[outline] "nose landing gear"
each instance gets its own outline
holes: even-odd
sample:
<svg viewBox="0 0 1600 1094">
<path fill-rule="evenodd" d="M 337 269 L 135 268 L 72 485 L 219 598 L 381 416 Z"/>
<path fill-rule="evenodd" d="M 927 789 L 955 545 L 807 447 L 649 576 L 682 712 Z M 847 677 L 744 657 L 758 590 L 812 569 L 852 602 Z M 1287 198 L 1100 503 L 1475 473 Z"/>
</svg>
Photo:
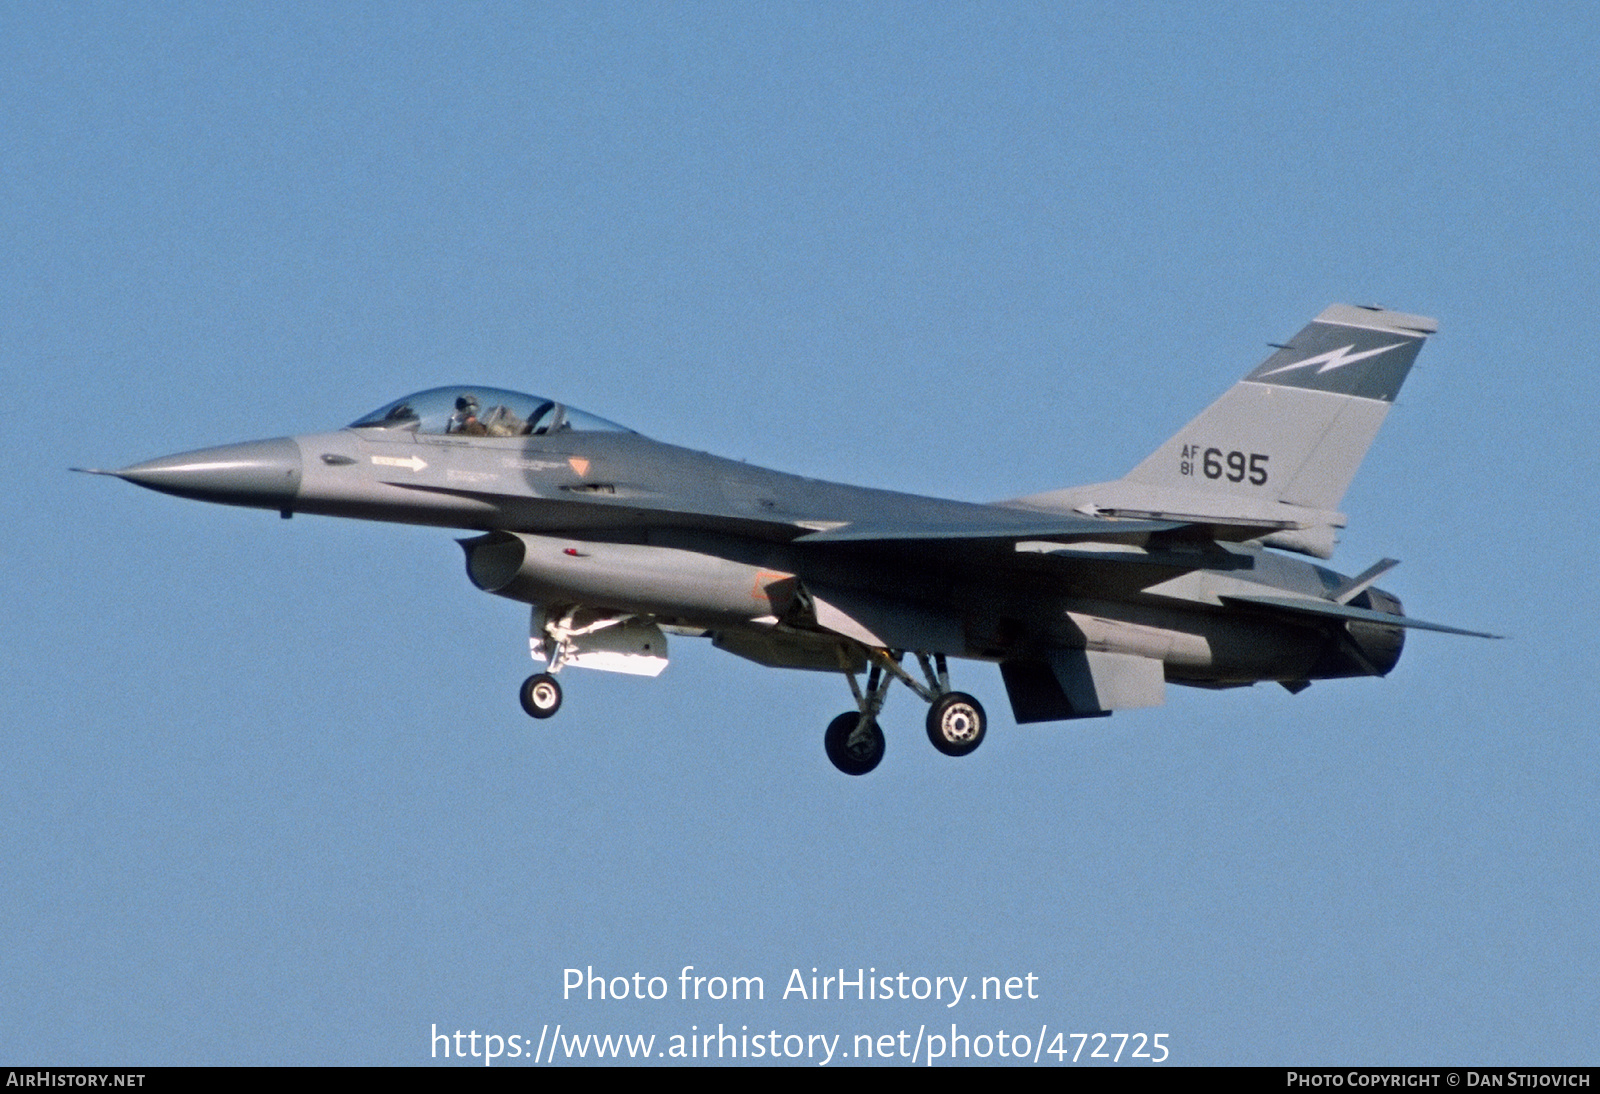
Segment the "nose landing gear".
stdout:
<svg viewBox="0 0 1600 1094">
<path fill-rule="evenodd" d="M 554 715 L 560 708 L 562 701 L 562 690 L 557 680 L 548 673 L 540 673 L 528 677 L 523 683 L 519 691 L 519 698 L 523 709 L 530 716 L 537 719 L 545 719 Z"/>
</svg>

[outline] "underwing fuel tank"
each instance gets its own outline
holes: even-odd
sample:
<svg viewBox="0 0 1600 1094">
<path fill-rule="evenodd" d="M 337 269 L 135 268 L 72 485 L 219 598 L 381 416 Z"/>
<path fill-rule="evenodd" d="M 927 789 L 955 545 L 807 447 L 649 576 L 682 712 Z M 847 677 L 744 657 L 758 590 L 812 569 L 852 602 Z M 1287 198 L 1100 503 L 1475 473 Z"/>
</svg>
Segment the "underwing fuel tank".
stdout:
<svg viewBox="0 0 1600 1094">
<path fill-rule="evenodd" d="M 481 590 L 521 602 L 535 604 L 570 603 L 694 620 L 754 620 L 782 616 L 794 601 L 799 584 L 793 574 L 764 569 L 694 551 L 647 545 L 606 543 L 520 533 L 496 532 L 461 541 L 471 582 Z"/>
</svg>

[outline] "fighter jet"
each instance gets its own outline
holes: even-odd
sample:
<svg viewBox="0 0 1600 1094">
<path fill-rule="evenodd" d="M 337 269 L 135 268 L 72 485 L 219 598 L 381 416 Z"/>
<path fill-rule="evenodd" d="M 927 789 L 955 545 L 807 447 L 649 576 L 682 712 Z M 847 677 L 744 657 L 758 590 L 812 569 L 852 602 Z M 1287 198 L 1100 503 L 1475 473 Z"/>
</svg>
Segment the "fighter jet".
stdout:
<svg viewBox="0 0 1600 1094">
<path fill-rule="evenodd" d="M 433 388 L 391 402 L 338 431 L 209 448 L 102 472 L 171 495 L 245 507 L 462 529 L 467 576 L 478 589 L 531 606 L 530 654 L 545 666 L 521 685 L 521 705 L 532 718 L 550 718 L 564 701 L 557 674 L 568 667 L 656 676 L 668 662 L 668 635 L 699 638 L 764 666 L 841 673 L 855 702 L 824 731 L 826 756 L 850 776 L 873 771 L 886 751 L 878 716 L 895 681 L 929 704 L 925 732 L 940 753 L 963 757 L 983 743 L 988 721 L 980 700 L 951 686 L 950 658 L 996 662 L 1017 723 L 1089 718 L 1163 703 L 1166 684 L 1225 689 L 1273 680 L 1295 694 L 1317 679 L 1385 675 L 1397 665 L 1407 628 L 1497 637 L 1416 620 L 1374 583 L 1397 563 L 1387 558 L 1350 577 L 1292 555 L 1329 559 L 1346 516 L 1336 510 L 1435 321 L 1379 308 L 1332 305 L 1122 479 L 979 505 L 800 478 L 660 442 L 553 399 L 469 384 Z"/>
</svg>

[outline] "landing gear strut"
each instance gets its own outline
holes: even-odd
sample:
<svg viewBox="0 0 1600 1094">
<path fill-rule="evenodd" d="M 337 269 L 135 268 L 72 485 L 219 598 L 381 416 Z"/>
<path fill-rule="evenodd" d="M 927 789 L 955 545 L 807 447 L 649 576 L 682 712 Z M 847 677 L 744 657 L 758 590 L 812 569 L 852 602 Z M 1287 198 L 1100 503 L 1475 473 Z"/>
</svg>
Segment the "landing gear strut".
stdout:
<svg viewBox="0 0 1600 1094">
<path fill-rule="evenodd" d="M 848 668 L 848 658 L 841 649 L 840 660 L 858 707 L 858 712 L 847 712 L 832 720 L 825 734 L 824 745 L 829 759 L 841 772 L 851 775 L 863 775 L 874 769 L 882 760 L 885 749 L 885 739 L 876 719 L 886 699 L 891 679 L 876 662 L 870 668 L 865 692 L 858 686 L 855 676 Z"/>
<path fill-rule="evenodd" d="M 965 693 L 950 691 L 945 655 L 935 655 L 937 670 L 926 653 L 915 654 L 927 680 L 926 687 L 901 668 L 901 651 L 866 650 L 870 668 L 865 691 L 859 686 L 845 651 L 840 649 L 840 662 L 859 710 L 840 715 L 828 726 L 823 743 L 830 761 L 845 774 L 862 775 L 874 769 L 884 756 L 885 741 L 877 720 L 893 680 L 898 679 L 931 705 L 926 720 L 927 735 L 935 748 L 945 755 L 964 756 L 977 749 L 986 735 L 987 716 L 978 700 Z"/>
</svg>

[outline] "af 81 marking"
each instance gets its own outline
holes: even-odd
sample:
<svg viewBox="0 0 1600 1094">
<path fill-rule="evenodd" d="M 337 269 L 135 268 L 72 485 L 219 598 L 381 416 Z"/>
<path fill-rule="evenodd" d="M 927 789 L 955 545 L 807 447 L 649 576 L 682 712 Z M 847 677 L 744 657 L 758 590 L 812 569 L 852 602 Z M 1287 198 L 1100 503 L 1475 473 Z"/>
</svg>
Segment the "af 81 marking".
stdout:
<svg viewBox="0 0 1600 1094">
<path fill-rule="evenodd" d="M 1184 476 L 1195 476 L 1197 462 L 1200 473 L 1212 480 L 1224 478 L 1236 484 L 1247 479 L 1252 485 L 1261 486 L 1268 482 L 1268 454 L 1248 453 L 1237 450 L 1224 451 L 1215 447 L 1202 448 L 1198 445 L 1186 445 L 1181 448 L 1179 470 Z"/>
</svg>

